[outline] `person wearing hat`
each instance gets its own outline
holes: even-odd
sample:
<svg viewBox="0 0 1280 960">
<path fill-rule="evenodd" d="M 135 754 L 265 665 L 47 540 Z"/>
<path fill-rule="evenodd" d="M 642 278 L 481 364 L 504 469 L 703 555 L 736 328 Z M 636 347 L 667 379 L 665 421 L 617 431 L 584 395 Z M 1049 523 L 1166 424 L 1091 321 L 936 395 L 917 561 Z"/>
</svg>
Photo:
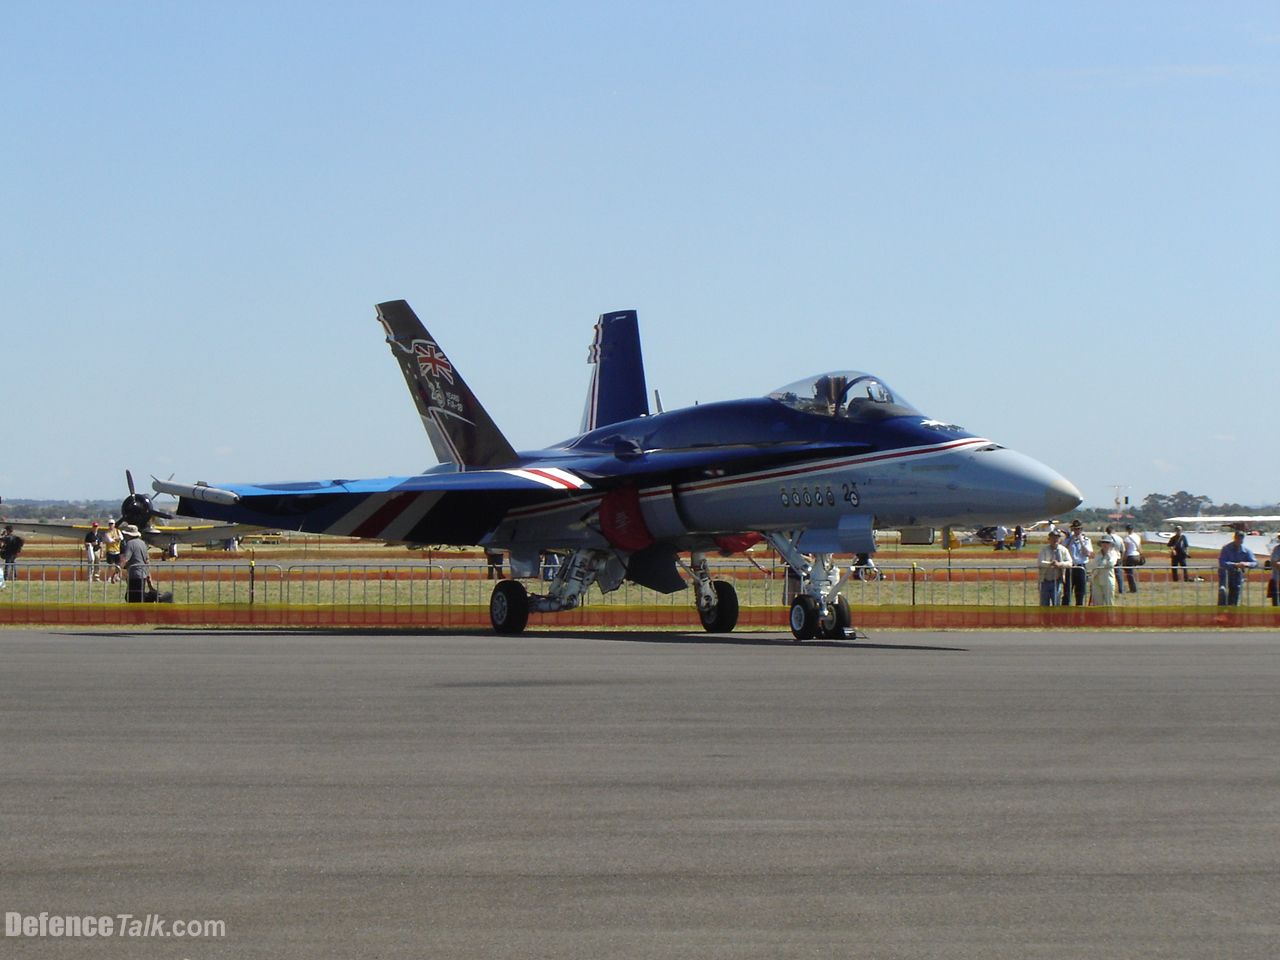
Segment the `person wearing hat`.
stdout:
<svg viewBox="0 0 1280 960">
<path fill-rule="evenodd" d="M 126 580 L 126 602 L 145 602 L 148 590 L 154 589 L 150 574 L 147 547 L 136 524 L 125 523 L 119 528 L 123 539 L 123 545 L 121 553 L 121 564 L 125 570 Z"/>
<path fill-rule="evenodd" d="M 1061 536 L 1057 529 L 1050 529 L 1048 536 L 1048 543 L 1040 550 L 1038 555 L 1039 569 L 1040 606 L 1058 606 L 1061 602 L 1062 574 L 1064 570 L 1069 570 L 1072 565 L 1070 555 L 1060 542 Z"/>
<path fill-rule="evenodd" d="M 1245 544 L 1245 529 L 1237 528 L 1234 532 L 1232 541 L 1222 547 L 1219 557 L 1219 594 L 1218 605 L 1239 605 L 1247 570 L 1258 565 L 1255 555 Z"/>
<path fill-rule="evenodd" d="M 1087 567 L 1090 585 L 1090 603 L 1094 606 L 1113 606 L 1115 602 L 1116 584 L 1115 573 L 1118 557 L 1114 541 L 1103 537 L 1099 542 L 1099 551 L 1087 562 Z"/>
<path fill-rule="evenodd" d="M 1170 552 L 1171 572 L 1171 582 L 1178 582 L 1178 567 L 1182 568 L 1182 577 L 1184 582 L 1192 582 L 1187 568 L 1188 566 L 1189 542 L 1181 526 L 1175 524 L 1168 542 L 1168 547 Z"/>
<path fill-rule="evenodd" d="M 1084 605 L 1086 601 L 1088 577 L 1086 565 L 1095 552 L 1090 537 L 1084 534 L 1080 520 L 1076 519 L 1070 522 L 1070 534 L 1064 544 L 1071 558 L 1072 563 L 1064 585 L 1063 605 L 1070 605 L 1073 593 L 1076 605 Z"/>
</svg>

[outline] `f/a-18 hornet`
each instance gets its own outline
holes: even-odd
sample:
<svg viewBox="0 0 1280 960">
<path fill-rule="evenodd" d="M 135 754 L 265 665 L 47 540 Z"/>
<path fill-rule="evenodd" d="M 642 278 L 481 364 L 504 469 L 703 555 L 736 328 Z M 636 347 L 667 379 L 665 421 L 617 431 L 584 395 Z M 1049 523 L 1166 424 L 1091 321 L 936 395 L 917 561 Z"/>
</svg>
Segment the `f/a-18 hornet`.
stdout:
<svg viewBox="0 0 1280 960">
<path fill-rule="evenodd" d="M 1042 463 L 947 422 L 925 416 L 881 379 L 855 370 L 834 371 L 799 380 L 759 397 L 710 403 L 650 414 L 635 311 L 602 315 L 588 359 L 594 365 L 581 434 L 541 450 L 516 452 L 404 300 L 378 304 L 376 311 L 441 464 L 418 476 L 243 484 L 154 482 L 156 491 L 177 495 L 180 514 L 274 528 L 401 542 L 471 545 L 506 551 L 514 578 L 534 578 L 544 552 L 564 557 L 545 594 L 530 595 L 519 579 L 499 580 L 490 598 L 491 625 L 501 634 L 523 631 L 530 613 L 573 610 L 593 583 L 610 593 L 627 580 L 667 594 L 688 587 L 682 569 L 691 579 L 702 624 L 709 632 L 730 632 L 739 618 L 734 586 L 710 576 L 706 557 L 734 553 L 762 540 L 770 542 L 803 584 L 790 606 L 790 626 L 797 639 L 844 636 L 852 618 L 833 553 L 873 553 L 874 530 L 1033 521 L 1072 510 L 1082 499 L 1073 484 Z"/>
</svg>

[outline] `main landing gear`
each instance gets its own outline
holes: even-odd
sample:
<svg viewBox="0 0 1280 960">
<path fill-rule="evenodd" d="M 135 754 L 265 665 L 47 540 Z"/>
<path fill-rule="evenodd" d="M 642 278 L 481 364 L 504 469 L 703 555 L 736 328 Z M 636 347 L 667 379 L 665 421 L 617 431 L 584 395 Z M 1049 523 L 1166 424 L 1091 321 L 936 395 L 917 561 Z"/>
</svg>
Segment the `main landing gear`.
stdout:
<svg viewBox="0 0 1280 960">
<path fill-rule="evenodd" d="M 704 629 L 711 633 L 727 633 L 732 631 L 737 623 L 739 615 L 739 603 L 735 588 L 728 581 L 711 579 L 705 553 L 695 551 L 691 557 L 692 563 L 686 568 L 693 577 L 700 620 Z"/>
<path fill-rule="evenodd" d="M 490 604 L 491 625 L 498 634 L 517 634 L 523 632 L 527 624 L 530 608 L 529 597 L 526 589 L 520 581 L 503 579 L 497 583 L 491 595 Z"/>
<path fill-rule="evenodd" d="M 577 608 L 591 583 L 599 582 L 605 593 L 617 589 L 625 574 L 625 568 L 610 551 L 583 549 L 576 551 L 560 563 L 546 595 L 529 595 L 523 584 L 516 580 L 502 580 L 496 584 L 490 599 L 490 619 L 494 630 L 501 634 L 516 634 L 525 630 L 530 612 L 555 612 Z"/>
<path fill-rule="evenodd" d="M 559 567 L 546 595 L 530 595 L 519 580 L 502 580 L 496 584 L 490 598 L 489 610 L 492 627 L 499 634 L 518 634 L 526 628 L 530 612 L 555 612 L 573 609 L 579 606 L 588 588 L 597 581 L 606 594 L 618 588 L 625 575 L 625 568 L 611 551 L 584 549 L 573 552 Z M 686 569 L 693 579 L 700 621 L 707 632 L 730 633 L 739 621 L 739 606 L 737 594 L 731 582 L 711 579 L 705 554 L 696 551 Z"/>
<path fill-rule="evenodd" d="M 518 634 L 526 628 L 530 612 L 555 612 L 577 608 L 591 584 L 598 583 L 604 592 L 611 592 L 620 586 L 626 572 L 620 560 L 610 551 L 584 549 L 573 552 L 561 563 L 546 595 L 530 595 L 519 580 L 501 580 L 494 586 L 489 605 L 491 624 L 498 634 Z M 789 624 L 795 640 L 845 639 L 853 629 L 850 604 L 839 592 L 851 572 L 841 575 L 829 554 L 818 555 L 812 562 L 796 548 L 793 536 L 775 533 L 766 536 L 788 565 L 799 585 L 789 608 Z M 712 579 L 705 554 L 696 550 L 684 568 L 693 580 L 700 622 L 707 633 L 731 633 L 739 619 L 739 599 L 731 582 Z"/>
</svg>

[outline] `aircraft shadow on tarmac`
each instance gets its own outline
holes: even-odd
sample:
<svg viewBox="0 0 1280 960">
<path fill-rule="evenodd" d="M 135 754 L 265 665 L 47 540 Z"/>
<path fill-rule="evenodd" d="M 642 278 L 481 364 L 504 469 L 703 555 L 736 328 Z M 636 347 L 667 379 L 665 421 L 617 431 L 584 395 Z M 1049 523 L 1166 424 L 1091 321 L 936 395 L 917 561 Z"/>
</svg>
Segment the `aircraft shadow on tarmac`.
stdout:
<svg viewBox="0 0 1280 960">
<path fill-rule="evenodd" d="M 874 642 L 865 637 L 842 640 L 811 640 L 798 642 L 789 635 L 768 636 L 748 635 L 714 635 L 702 633 L 681 634 L 660 632 L 648 633 L 575 632 L 558 631 L 555 636 L 623 642 L 665 644 L 751 646 L 776 646 L 800 649 L 820 648 L 947 652 L 968 652 L 966 648 L 944 646 Z"/>
<path fill-rule="evenodd" d="M 969 652 L 967 648 L 952 646 L 874 642 L 866 637 L 837 640 L 813 640 L 798 642 L 785 633 L 777 635 L 682 633 L 663 631 L 608 632 L 604 631 L 562 631 L 548 632 L 532 631 L 524 635 L 528 643 L 536 643 L 539 637 L 675 645 L 734 646 L 761 646 L 803 649 L 832 649 L 928 652 Z M 330 629 L 299 629 L 295 627 L 270 627 L 247 629 L 193 629 L 174 628 L 141 632 L 123 631 L 65 631 L 65 636 L 112 638 L 136 638 L 144 636 L 190 637 L 195 634 L 238 638 L 258 636 L 396 637 L 472 636 L 493 639 L 491 631 L 430 628 Z"/>
</svg>

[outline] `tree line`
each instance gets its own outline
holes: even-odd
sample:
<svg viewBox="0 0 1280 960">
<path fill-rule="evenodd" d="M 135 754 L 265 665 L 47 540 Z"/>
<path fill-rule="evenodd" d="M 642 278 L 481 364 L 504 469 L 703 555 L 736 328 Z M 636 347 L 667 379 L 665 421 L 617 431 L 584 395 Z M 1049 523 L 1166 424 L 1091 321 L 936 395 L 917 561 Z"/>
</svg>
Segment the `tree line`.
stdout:
<svg viewBox="0 0 1280 960">
<path fill-rule="evenodd" d="M 121 503 L 120 499 L 106 500 L 48 500 L 12 499 L 5 498 L 0 505 L 0 517 L 16 520 L 90 520 L 117 516 Z"/>
<path fill-rule="evenodd" d="M 1062 519 L 1080 519 L 1083 524 L 1103 524 L 1115 520 L 1143 528 L 1157 528 L 1164 519 L 1175 516 L 1265 514 L 1280 514 L 1280 504 L 1276 503 L 1261 506 L 1232 503 L 1217 504 L 1208 496 L 1192 494 L 1184 490 L 1171 494 L 1152 493 L 1147 495 L 1139 505 L 1123 504 L 1118 511 L 1114 505 L 1101 508 L 1077 509 Z M 1124 515 L 1121 519 L 1114 516 L 1117 512 Z"/>
</svg>

